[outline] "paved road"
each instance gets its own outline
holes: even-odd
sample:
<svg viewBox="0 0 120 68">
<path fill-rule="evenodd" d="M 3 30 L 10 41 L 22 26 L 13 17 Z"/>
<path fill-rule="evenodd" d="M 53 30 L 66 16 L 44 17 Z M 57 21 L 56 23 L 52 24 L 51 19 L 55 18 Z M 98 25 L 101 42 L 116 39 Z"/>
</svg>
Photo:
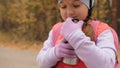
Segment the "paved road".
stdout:
<svg viewBox="0 0 120 68">
<path fill-rule="evenodd" d="M 37 52 L 33 52 L 28 50 L 14 50 L 6 48 L 0 48 L 0 68 L 38 68 L 36 61 L 36 58 Z M 119 66 L 120 68 L 120 65 Z"/>
<path fill-rule="evenodd" d="M 32 51 L 26 50 L 16 50 L 5 48 L 0 48 L 0 68 L 38 68 L 36 61 L 36 59 L 37 51 L 36 53 Z"/>
</svg>

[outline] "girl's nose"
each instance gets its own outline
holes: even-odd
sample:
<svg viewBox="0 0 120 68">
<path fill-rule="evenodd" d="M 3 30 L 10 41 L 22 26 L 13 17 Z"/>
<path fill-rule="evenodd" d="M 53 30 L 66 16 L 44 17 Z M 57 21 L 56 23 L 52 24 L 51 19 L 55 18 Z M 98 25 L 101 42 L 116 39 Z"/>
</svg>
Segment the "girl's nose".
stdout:
<svg viewBox="0 0 120 68">
<path fill-rule="evenodd" d="M 67 9 L 67 17 L 74 17 L 75 12 L 74 11 L 73 9 Z"/>
</svg>

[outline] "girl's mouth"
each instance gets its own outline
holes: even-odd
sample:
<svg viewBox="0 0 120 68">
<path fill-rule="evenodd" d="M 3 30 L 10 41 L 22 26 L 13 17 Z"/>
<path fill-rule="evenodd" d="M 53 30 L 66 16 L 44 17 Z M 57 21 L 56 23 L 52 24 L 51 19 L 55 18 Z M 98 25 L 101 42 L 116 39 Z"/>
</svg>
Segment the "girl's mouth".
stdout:
<svg viewBox="0 0 120 68">
<path fill-rule="evenodd" d="M 80 19 L 74 18 L 71 20 L 75 23 L 77 23 L 79 20 Z"/>
</svg>

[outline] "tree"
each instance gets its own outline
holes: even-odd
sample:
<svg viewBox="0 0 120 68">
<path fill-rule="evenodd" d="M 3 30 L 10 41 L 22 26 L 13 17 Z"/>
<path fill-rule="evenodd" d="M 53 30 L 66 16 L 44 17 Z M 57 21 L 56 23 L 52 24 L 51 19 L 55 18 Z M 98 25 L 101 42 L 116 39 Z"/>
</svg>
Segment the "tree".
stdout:
<svg viewBox="0 0 120 68">
<path fill-rule="evenodd" d="M 112 26 L 117 32 L 117 26 L 116 28 L 117 24 L 117 0 L 112 0 Z"/>
<path fill-rule="evenodd" d="M 111 23 L 111 14 L 112 16 L 111 11 L 110 0 L 105 0 L 99 1 L 101 0 L 95 0 L 95 6 L 93 12 L 93 16 L 97 19 L 105 22 L 109 24 Z"/>
</svg>

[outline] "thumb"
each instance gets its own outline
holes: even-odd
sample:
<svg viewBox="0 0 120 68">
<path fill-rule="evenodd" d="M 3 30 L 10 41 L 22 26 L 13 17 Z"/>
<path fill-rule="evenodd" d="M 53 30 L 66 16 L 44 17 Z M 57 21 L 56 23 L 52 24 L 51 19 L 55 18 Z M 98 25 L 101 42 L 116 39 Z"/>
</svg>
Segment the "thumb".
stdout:
<svg viewBox="0 0 120 68">
<path fill-rule="evenodd" d="M 76 23 L 78 26 L 82 28 L 82 27 L 84 23 L 83 21 L 78 21 L 80 22 Z"/>
</svg>

